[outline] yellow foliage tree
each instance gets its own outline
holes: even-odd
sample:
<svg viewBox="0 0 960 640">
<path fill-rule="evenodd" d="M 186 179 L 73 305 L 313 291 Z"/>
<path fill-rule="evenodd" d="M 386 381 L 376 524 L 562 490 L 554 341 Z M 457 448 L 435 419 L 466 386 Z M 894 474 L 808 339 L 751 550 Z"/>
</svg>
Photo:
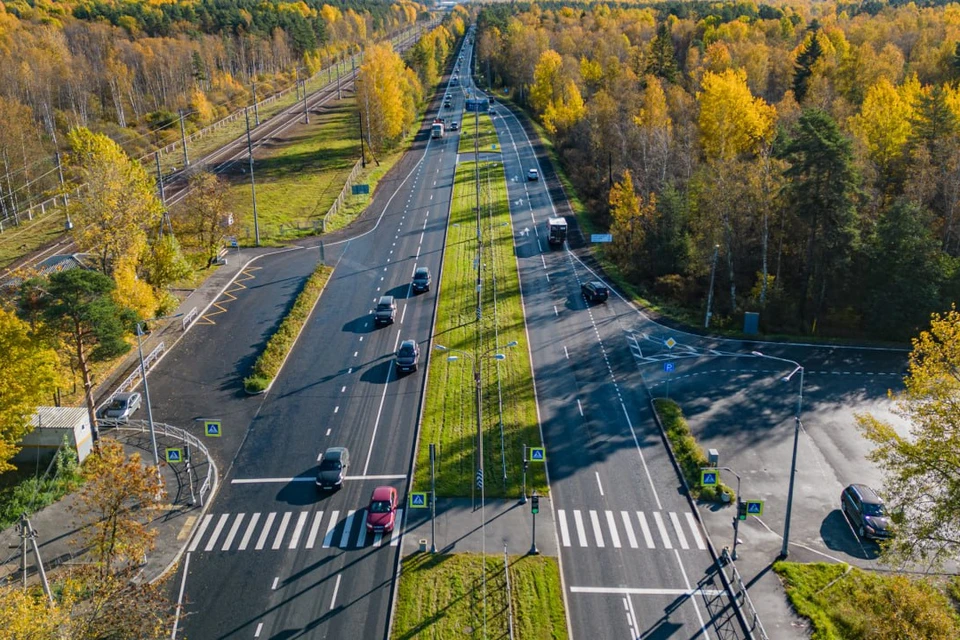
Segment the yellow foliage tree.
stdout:
<svg viewBox="0 0 960 640">
<path fill-rule="evenodd" d="M 586 110 L 580 91 L 572 79 L 564 76 L 562 59 L 556 51 L 546 50 L 540 57 L 534 71 L 534 81 L 530 94 L 531 104 L 540 115 L 545 128 L 551 133 L 571 127 L 584 117 Z"/>
<path fill-rule="evenodd" d="M 634 273 L 639 262 L 639 256 L 645 244 L 647 228 L 656 217 L 656 197 L 651 193 L 647 203 L 635 193 L 631 171 L 625 170 L 622 179 L 611 188 L 609 196 L 610 211 L 613 221 L 610 230 L 615 238 L 611 247 L 614 259 L 624 274 L 629 277 Z"/>
<path fill-rule="evenodd" d="M 117 286 L 112 295 L 117 304 L 133 309 L 140 318 L 152 318 L 156 316 L 160 303 L 160 299 L 152 286 L 140 278 L 138 272 L 139 254 L 126 254 L 116 261 L 113 276 Z"/>
<path fill-rule="evenodd" d="M 205 125 L 213 122 L 215 115 L 214 107 L 205 94 L 201 89 L 194 87 L 191 92 L 189 103 L 189 109 L 193 112 L 192 119 L 201 125 Z"/>
<path fill-rule="evenodd" d="M 881 174 L 885 174 L 891 165 L 902 153 L 910 137 L 912 129 L 911 122 L 915 112 L 915 101 L 916 94 L 909 90 L 900 92 L 889 79 L 881 78 L 877 83 L 868 88 L 860 113 L 850 118 L 850 128 L 866 147 L 870 158 L 877 166 Z"/>
<path fill-rule="evenodd" d="M 420 97 L 420 86 L 414 74 L 408 74 L 402 60 L 389 43 L 371 45 L 366 52 L 364 62 L 359 71 L 357 85 L 357 101 L 363 115 L 368 142 L 374 151 L 379 151 L 397 142 L 408 126 L 412 123 Z"/>
<path fill-rule="evenodd" d="M 776 116 L 775 108 L 761 98 L 752 96 L 746 82 L 746 74 L 741 70 L 728 69 L 719 74 L 708 72 L 704 75 L 697 97 L 700 107 L 699 121 L 702 145 L 708 158 L 722 160 L 732 159 L 741 154 L 757 152 L 761 143 L 772 138 Z"/>
</svg>

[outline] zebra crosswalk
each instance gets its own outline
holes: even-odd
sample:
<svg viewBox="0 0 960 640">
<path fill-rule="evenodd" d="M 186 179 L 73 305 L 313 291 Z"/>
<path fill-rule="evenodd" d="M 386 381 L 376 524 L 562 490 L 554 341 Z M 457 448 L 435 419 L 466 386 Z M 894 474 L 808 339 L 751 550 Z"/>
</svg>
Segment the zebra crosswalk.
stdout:
<svg viewBox="0 0 960 640">
<path fill-rule="evenodd" d="M 604 548 L 608 546 L 615 548 L 650 549 L 690 549 L 692 545 L 701 550 L 706 550 L 706 545 L 697 522 L 691 512 L 680 513 L 672 512 L 665 514 L 658 511 L 647 513 L 640 511 L 619 511 L 573 510 L 569 512 L 563 509 L 557 509 L 556 513 L 561 545 L 565 547 L 591 547 Z"/>
<path fill-rule="evenodd" d="M 369 534 L 366 527 L 367 511 L 347 510 L 342 519 L 340 510 L 322 511 L 268 512 L 208 514 L 203 517 L 189 545 L 189 552 L 289 550 L 338 547 L 343 549 L 385 545 L 398 546 L 400 542 L 404 511 L 398 508 L 393 532 Z"/>
</svg>

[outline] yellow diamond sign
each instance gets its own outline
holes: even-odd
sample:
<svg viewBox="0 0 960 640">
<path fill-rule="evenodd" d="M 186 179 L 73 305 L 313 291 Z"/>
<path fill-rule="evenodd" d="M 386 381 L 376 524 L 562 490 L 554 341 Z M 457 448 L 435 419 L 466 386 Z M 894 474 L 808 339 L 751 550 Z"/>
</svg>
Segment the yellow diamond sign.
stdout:
<svg viewBox="0 0 960 640">
<path fill-rule="evenodd" d="M 677 343 L 675 339 L 671 337 L 664 342 L 667 347 L 672 349 Z"/>
</svg>

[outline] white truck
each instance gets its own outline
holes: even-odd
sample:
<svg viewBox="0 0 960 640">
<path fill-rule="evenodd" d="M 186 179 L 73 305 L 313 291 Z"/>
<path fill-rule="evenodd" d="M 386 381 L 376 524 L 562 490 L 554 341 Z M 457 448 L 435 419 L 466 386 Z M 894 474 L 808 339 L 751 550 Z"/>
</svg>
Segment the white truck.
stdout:
<svg viewBox="0 0 960 640">
<path fill-rule="evenodd" d="M 566 239 L 567 235 L 567 222 L 564 217 L 552 217 L 547 219 L 548 241 L 551 246 L 562 246 Z"/>
<path fill-rule="evenodd" d="M 444 134 L 444 123 L 438 119 L 433 122 L 431 130 L 431 138 L 442 138 Z"/>
</svg>

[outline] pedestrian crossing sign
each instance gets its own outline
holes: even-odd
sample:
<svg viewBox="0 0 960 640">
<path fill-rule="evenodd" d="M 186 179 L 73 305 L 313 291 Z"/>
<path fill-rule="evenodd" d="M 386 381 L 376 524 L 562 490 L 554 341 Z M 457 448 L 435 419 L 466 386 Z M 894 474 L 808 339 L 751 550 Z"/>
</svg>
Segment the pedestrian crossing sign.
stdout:
<svg viewBox="0 0 960 640">
<path fill-rule="evenodd" d="M 701 486 L 717 486 L 719 482 L 718 472 L 713 469 L 701 469 Z"/>
<path fill-rule="evenodd" d="M 529 449 L 530 453 L 529 461 L 533 462 L 545 462 L 545 449 L 542 447 L 532 447 Z"/>
<path fill-rule="evenodd" d="M 184 461 L 183 450 L 180 448 L 167 448 L 165 454 L 166 452 L 166 461 L 169 463 L 179 463 Z"/>
<path fill-rule="evenodd" d="M 761 516 L 763 515 L 764 505 L 764 500 L 746 500 L 746 510 L 748 515 Z"/>
<path fill-rule="evenodd" d="M 211 437 L 221 437 L 221 421 L 217 420 L 204 420 L 204 431 L 206 436 Z"/>
<path fill-rule="evenodd" d="M 410 496 L 410 508 L 428 508 L 427 494 L 426 492 L 413 492 Z"/>
</svg>

